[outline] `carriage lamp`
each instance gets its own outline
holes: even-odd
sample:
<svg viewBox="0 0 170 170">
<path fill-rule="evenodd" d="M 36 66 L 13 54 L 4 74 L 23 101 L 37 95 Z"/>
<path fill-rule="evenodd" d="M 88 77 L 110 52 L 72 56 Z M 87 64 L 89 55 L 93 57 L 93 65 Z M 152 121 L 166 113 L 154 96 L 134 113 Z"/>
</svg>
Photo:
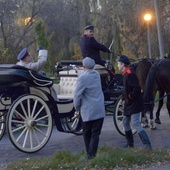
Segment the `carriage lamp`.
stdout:
<svg viewBox="0 0 170 170">
<path fill-rule="evenodd" d="M 145 14 L 144 16 L 144 20 L 147 21 L 147 33 L 148 45 L 149 59 L 151 59 L 151 48 L 150 35 L 150 28 L 149 23 L 152 18 L 153 17 L 149 14 Z"/>
</svg>

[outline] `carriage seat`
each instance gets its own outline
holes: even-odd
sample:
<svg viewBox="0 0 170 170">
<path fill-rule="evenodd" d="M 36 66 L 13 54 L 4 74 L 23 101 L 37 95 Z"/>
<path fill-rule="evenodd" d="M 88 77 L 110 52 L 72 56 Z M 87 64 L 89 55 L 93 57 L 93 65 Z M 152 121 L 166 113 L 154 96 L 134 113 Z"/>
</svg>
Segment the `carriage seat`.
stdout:
<svg viewBox="0 0 170 170">
<path fill-rule="evenodd" d="M 76 83 L 77 77 L 69 77 L 69 76 L 67 77 L 63 76 L 65 77 L 60 77 L 60 83 L 58 84 L 54 84 L 53 87 L 55 90 L 57 94 L 58 99 L 73 99 L 74 92 Z"/>
<path fill-rule="evenodd" d="M 106 68 L 98 64 L 97 63 L 94 67 L 94 70 L 98 71 L 100 75 L 100 76 L 104 76 L 108 75 L 108 72 Z"/>
</svg>

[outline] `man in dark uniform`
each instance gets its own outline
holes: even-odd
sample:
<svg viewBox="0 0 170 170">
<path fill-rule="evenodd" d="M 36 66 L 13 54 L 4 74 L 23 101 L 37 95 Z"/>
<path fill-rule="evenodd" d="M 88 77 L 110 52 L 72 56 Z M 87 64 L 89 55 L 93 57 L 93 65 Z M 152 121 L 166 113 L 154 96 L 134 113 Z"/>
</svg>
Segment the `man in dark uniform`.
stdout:
<svg viewBox="0 0 170 170">
<path fill-rule="evenodd" d="M 111 52 L 107 47 L 97 42 L 95 38 L 93 37 L 94 33 L 94 26 L 90 25 L 89 25 L 84 28 L 84 34 L 80 41 L 80 46 L 83 58 L 87 57 L 87 56 L 93 59 L 94 59 L 94 60 L 96 64 L 101 64 L 99 65 L 105 66 L 106 62 L 106 61 L 103 60 L 100 55 L 100 51 L 107 52 Z"/>
</svg>

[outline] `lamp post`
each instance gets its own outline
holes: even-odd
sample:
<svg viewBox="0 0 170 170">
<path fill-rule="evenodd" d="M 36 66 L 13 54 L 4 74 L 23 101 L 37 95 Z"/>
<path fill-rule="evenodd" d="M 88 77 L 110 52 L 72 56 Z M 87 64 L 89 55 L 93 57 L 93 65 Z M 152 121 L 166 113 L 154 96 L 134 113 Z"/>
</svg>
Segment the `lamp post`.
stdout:
<svg viewBox="0 0 170 170">
<path fill-rule="evenodd" d="M 147 21 L 147 32 L 148 44 L 149 58 L 150 60 L 151 58 L 151 48 L 150 35 L 150 28 L 149 23 L 152 17 L 150 14 L 145 14 L 144 16 L 144 20 Z"/>
<path fill-rule="evenodd" d="M 160 21 L 159 12 L 158 4 L 158 0 L 154 0 L 155 9 L 156 17 L 157 28 L 158 34 L 159 47 L 160 55 L 161 60 L 164 56 L 164 47 L 162 35 L 161 25 Z"/>
</svg>

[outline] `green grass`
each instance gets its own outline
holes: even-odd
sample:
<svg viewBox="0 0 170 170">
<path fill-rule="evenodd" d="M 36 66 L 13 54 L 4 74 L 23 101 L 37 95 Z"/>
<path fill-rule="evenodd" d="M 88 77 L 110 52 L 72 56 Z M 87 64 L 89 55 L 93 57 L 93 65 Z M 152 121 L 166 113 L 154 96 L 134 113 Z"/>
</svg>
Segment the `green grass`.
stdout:
<svg viewBox="0 0 170 170">
<path fill-rule="evenodd" d="M 148 167 L 152 165 L 157 166 L 155 165 L 165 164 L 169 162 L 170 162 L 170 151 L 168 150 L 162 149 L 158 149 L 151 151 L 150 152 L 143 149 L 137 148 L 133 149 L 129 148 L 113 148 L 106 146 L 105 147 L 99 148 L 98 152 L 95 158 L 91 160 L 90 161 L 86 159 L 86 154 L 83 152 L 73 153 L 64 150 L 56 153 L 54 156 L 43 158 L 32 158 L 23 160 L 19 160 L 8 165 L 5 169 L 8 170 L 101 170 L 116 169 L 121 170 L 126 169 L 141 169 L 145 167 Z"/>
</svg>

